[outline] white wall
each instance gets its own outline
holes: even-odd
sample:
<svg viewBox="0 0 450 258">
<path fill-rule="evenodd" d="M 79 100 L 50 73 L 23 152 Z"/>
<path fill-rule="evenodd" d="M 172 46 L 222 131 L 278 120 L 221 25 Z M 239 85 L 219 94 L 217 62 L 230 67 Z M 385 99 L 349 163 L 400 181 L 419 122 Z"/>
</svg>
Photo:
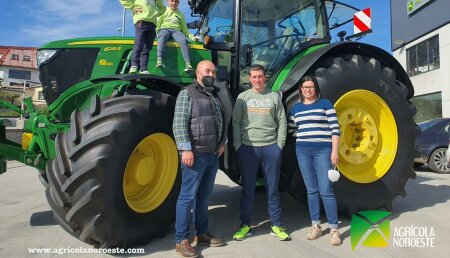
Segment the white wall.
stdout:
<svg viewBox="0 0 450 258">
<path fill-rule="evenodd" d="M 417 96 L 437 92 L 442 92 L 442 113 L 443 117 L 450 117 L 450 23 L 410 43 L 395 51 L 394 51 L 393 55 L 401 64 L 405 70 L 407 69 L 406 64 L 406 49 L 407 49 L 427 39 L 439 34 L 439 44 L 440 64 L 440 68 L 438 69 L 411 77 L 412 82 L 415 90 L 415 96 Z"/>
<path fill-rule="evenodd" d="M 3 86 L 10 86 L 10 82 L 15 82 L 23 85 L 23 80 L 19 79 L 17 79 L 9 78 L 9 69 L 21 70 L 26 71 L 31 71 L 31 81 L 35 82 L 39 82 L 39 74 L 38 70 L 18 67 L 0 66 L 0 75 L 2 71 L 4 80 L 2 83 Z M 30 83 L 30 86 L 35 86 L 35 84 Z"/>
<path fill-rule="evenodd" d="M 0 66 L 0 78 L 3 78 L 3 81 L 1 83 L 2 86 L 6 86 L 5 80 L 6 74 L 4 70 L 4 69 L 5 68 Z"/>
</svg>

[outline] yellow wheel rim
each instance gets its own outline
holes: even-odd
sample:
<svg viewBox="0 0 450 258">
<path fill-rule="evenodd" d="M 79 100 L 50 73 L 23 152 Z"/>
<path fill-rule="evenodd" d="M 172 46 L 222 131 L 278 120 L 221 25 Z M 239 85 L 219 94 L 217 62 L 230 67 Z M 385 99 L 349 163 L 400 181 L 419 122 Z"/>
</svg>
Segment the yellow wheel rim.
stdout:
<svg viewBox="0 0 450 258">
<path fill-rule="evenodd" d="M 355 90 L 347 93 L 340 98 L 335 104 L 336 111 L 338 115 L 338 120 L 340 125 L 341 133 L 339 148 L 339 168 L 343 175 L 350 180 L 359 183 L 370 183 L 376 181 L 385 175 L 393 164 L 397 151 L 398 141 L 397 126 L 393 115 L 388 105 L 377 95 L 371 92 L 364 90 Z"/>
<path fill-rule="evenodd" d="M 142 213 L 149 212 L 158 208 L 167 197 L 173 187 L 176 177 L 178 169 L 178 154 L 176 146 L 171 137 L 162 133 L 156 133 L 148 136 L 140 142 L 134 150 L 129 159 L 124 173 L 123 188 L 125 198 L 130 208 L 137 212 Z"/>
</svg>

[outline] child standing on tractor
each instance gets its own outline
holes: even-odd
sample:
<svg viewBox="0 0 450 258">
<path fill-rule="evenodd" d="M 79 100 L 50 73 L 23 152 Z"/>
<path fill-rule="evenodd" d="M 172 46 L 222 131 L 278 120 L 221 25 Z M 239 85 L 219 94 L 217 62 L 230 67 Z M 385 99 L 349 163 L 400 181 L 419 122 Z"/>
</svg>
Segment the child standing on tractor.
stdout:
<svg viewBox="0 0 450 258">
<path fill-rule="evenodd" d="M 129 72 L 133 74 L 136 73 L 140 70 L 139 74 L 148 74 L 147 68 L 148 64 L 149 54 L 153 46 L 154 39 L 156 35 L 156 27 L 157 17 L 164 13 L 165 9 L 162 0 L 119 0 L 122 5 L 126 8 L 132 10 L 133 14 L 133 21 L 135 29 L 135 39 L 132 56 L 131 65 Z"/>
<path fill-rule="evenodd" d="M 178 10 L 179 0 L 168 0 L 168 6 L 164 14 L 159 17 L 157 23 L 157 35 L 158 39 L 157 54 L 157 59 L 156 68 L 166 68 L 162 59 L 166 44 L 166 43 L 171 36 L 180 45 L 183 57 L 186 65 L 184 71 L 187 72 L 193 70 L 190 59 L 188 45 L 188 39 L 193 39 L 193 35 L 189 34 L 183 13 Z"/>
</svg>

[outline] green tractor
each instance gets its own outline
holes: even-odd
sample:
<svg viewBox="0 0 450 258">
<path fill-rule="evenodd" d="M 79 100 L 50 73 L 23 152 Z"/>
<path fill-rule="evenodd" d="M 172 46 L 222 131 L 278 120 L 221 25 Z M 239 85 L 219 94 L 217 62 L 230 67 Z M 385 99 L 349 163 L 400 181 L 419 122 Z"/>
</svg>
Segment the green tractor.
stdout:
<svg viewBox="0 0 450 258">
<path fill-rule="evenodd" d="M 40 75 L 49 114 L 40 116 L 34 109 L 30 99 L 26 99 L 26 112 L 10 106 L 26 118 L 21 145 L 5 139 L 5 128 L 0 126 L 0 158 L 5 172 L 5 159 L 14 159 L 38 169 L 40 179 L 46 188 L 46 196 L 57 221 L 67 232 L 84 242 L 99 247 L 127 247 L 145 243 L 152 238 L 163 236 L 174 220 L 176 201 L 180 186 L 179 158 L 171 129 L 176 97 L 181 88 L 191 83 L 195 75 L 184 71 L 183 60 L 178 45 L 172 41 L 168 43 L 165 69 L 155 69 L 155 50 L 150 55 L 149 71 L 151 75 L 128 75 L 133 38 L 112 37 L 75 39 L 49 42 L 38 50 Z M 377 47 L 352 41 L 331 42 L 331 34 L 344 24 L 350 22 L 356 9 L 334 1 L 314 0 L 189 0 L 193 16 L 197 14 L 198 20 L 189 24 L 190 28 L 196 28 L 203 43 L 194 42 L 190 44 L 190 51 L 194 65 L 204 59 L 212 60 L 217 66 L 217 85 L 226 110 L 228 144 L 219 167 L 236 183 L 240 183 L 240 173 L 237 167 L 230 120 L 234 101 L 239 93 L 249 88 L 247 69 L 251 64 L 262 64 L 267 70 L 267 87 L 280 92 L 287 111 L 298 100 L 298 82 L 303 75 L 312 74 L 317 77 L 324 97 L 330 99 L 336 107 L 342 136 L 339 149 L 341 178 L 335 185 L 339 211 L 347 216 L 359 210 L 376 209 L 392 210 L 392 199 L 405 194 L 404 187 L 408 179 L 414 177 L 413 164 L 415 149 L 416 126 L 413 119 L 415 108 L 409 100 L 414 94 L 411 82 L 399 63 L 389 54 Z M 306 191 L 295 157 L 294 138 L 289 135 L 283 155 L 281 186 L 300 202 L 306 203 Z"/>
</svg>

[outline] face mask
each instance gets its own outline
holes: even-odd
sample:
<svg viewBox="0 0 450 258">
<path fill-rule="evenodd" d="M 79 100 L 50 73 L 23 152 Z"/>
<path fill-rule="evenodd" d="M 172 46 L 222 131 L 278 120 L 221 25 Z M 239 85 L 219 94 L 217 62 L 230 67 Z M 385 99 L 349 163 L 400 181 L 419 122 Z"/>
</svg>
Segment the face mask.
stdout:
<svg viewBox="0 0 450 258">
<path fill-rule="evenodd" d="M 202 82 L 205 87 L 212 87 L 215 81 L 215 78 L 212 76 L 205 76 L 202 78 Z"/>
<path fill-rule="evenodd" d="M 336 167 L 332 167 L 329 171 L 328 169 L 328 177 L 331 182 L 335 182 L 339 180 L 340 174 Z"/>
</svg>

